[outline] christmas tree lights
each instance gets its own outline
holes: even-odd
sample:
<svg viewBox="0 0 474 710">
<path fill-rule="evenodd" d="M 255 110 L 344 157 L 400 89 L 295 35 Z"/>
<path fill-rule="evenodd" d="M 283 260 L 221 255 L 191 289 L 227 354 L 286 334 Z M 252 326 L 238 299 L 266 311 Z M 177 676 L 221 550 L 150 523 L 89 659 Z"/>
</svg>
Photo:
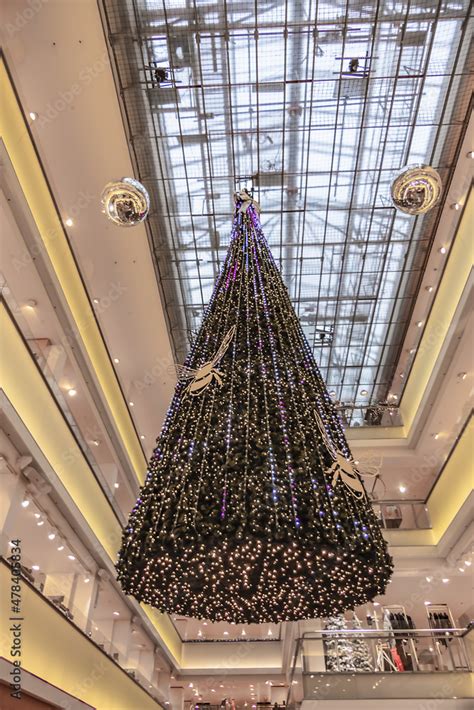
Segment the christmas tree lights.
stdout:
<svg viewBox="0 0 474 710">
<path fill-rule="evenodd" d="M 231 243 L 199 331 L 184 366 L 179 368 L 176 390 L 148 468 L 146 480 L 125 529 L 117 566 L 118 577 L 125 592 L 166 612 L 200 618 L 246 623 L 274 622 L 334 615 L 366 602 L 383 593 L 393 568 L 381 531 L 350 452 L 340 422 L 261 229 L 257 205 L 245 191 L 237 195 Z"/>
</svg>

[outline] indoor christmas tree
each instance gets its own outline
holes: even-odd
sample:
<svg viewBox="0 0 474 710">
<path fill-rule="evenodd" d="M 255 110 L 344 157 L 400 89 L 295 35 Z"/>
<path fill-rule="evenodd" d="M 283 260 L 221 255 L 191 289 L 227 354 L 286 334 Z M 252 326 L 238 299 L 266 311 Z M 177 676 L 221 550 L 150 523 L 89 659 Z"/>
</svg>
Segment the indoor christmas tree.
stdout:
<svg viewBox="0 0 474 710">
<path fill-rule="evenodd" d="M 343 615 L 329 617 L 325 625 L 325 630 L 334 632 L 341 631 L 340 635 L 335 633 L 330 636 L 325 637 L 324 642 L 326 665 L 326 671 L 331 672 L 342 672 L 349 673 L 357 670 L 354 654 L 354 647 L 351 639 L 342 637 L 347 633 L 347 626 Z"/>
<path fill-rule="evenodd" d="M 363 634 L 354 634 L 352 639 L 353 651 L 353 658 L 356 671 L 363 672 L 373 672 L 373 659 L 366 641 Z M 362 629 L 361 621 L 354 612 L 353 617 L 353 629 Z"/>
<path fill-rule="evenodd" d="M 125 592 L 164 611 L 201 618 L 253 623 L 328 616 L 363 603 L 384 592 L 393 564 L 346 441 L 339 417 L 327 391 L 260 226 L 258 206 L 246 191 L 238 193 L 229 250 L 185 365 L 180 368 L 175 393 L 149 465 L 146 480 L 126 527 L 117 565 L 119 579 Z"/>
</svg>

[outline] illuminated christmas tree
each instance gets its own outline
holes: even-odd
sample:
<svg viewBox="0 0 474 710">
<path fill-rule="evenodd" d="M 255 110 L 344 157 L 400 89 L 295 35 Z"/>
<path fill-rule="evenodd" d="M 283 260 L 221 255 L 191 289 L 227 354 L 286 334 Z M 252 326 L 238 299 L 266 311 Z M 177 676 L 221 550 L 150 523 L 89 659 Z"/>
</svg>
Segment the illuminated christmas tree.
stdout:
<svg viewBox="0 0 474 710">
<path fill-rule="evenodd" d="M 176 389 L 148 469 L 146 480 L 126 527 L 117 565 L 118 577 L 125 592 L 164 611 L 195 617 L 249 623 L 300 619 L 332 615 L 361 604 L 384 592 L 392 567 L 384 539 L 348 447 L 337 412 L 322 379 L 261 228 L 257 205 L 245 190 L 237 195 L 230 247 L 191 350 L 180 372 Z"/>
</svg>

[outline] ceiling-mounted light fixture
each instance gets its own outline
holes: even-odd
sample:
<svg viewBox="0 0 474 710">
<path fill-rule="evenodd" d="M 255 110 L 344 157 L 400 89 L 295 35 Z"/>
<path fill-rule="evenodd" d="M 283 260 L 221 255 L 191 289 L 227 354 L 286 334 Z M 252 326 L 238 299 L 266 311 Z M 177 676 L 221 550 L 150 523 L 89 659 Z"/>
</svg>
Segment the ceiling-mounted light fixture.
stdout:
<svg viewBox="0 0 474 710">
<path fill-rule="evenodd" d="M 102 199 L 103 211 L 110 220 L 116 224 L 123 227 L 133 227 L 139 224 L 145 220 L 148 214 L 150 206 L 150 199 L 146 188 L 138 181 L 133 178 L 124 177 L 120 180 L 111 182 L 106 185 L 102 194 Z"/>
<path fill-rule="evenodd" d="M 67 218 L 65 221 L 65 225 L 69 227 L 72 227 L 74 224 L 73 220 L 71 218 Z"/>
<path fill-rule="evenodd" d="M 450 206 L 452 210 L 458 211 L 461 207 L 461 205 L 457 202 L 455 202 L 450 205 Z"/>
<path fill-rule="evenodd" d="M 447 250 L 448 249 L 444 246 L 443 246 L 439 248 L 438 252 L 443 255 L 446 254 Z"/>
<path fill-rule="evenodd" d="M 21 503 L 21 505 L 23 508 L 27 508 L 30 504 L 30 500 L 28 496 L 27 498 L 25 495 L 25 497 Z"/>
<path fill-rule="evenodd" d="M 398 210 L 411 215 L 419 215 L 427 213 L 437 205 L 440 199 L 442 190 L 442 182 L 440 176 L 436 170 L 430 166 L 419 164 L 404 167 L 399 173 L 392 183 L 391 188 L 391 196 L 393 204 Z"/>
</svg>

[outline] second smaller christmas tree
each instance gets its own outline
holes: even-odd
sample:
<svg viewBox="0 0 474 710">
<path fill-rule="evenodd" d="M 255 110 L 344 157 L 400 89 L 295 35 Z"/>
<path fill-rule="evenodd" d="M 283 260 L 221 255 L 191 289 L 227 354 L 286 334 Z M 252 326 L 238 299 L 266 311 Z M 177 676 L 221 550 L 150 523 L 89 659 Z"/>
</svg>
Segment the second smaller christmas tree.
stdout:
<svg viewBox="0 0 474 710">
<path fill-rule="evenodd" d="M 363 634 L 355 634 L 352 643 L 354 664 L 357 672 L 373 672 L 373 661 L 368 644 L 364 638 Z M 353 629 L 362 629 L 361 621 L 354 612 L 353 617 Z"/>
<path fill-rule="evenodd" d="M 334 633 L 327 637 L 324 642 L 326 662 L 326 670 L 329 672 L 338 672 L 349 673 L 357 671 L 354 659 L 354 654 L 352 642 L 347 636 L 347 629 L 346 622 L 343 615 L 336 615 L 328 618 L 325 626 L 325 630 L 334 632 L 339 631 L 341 635 Z"/>
</svg>

